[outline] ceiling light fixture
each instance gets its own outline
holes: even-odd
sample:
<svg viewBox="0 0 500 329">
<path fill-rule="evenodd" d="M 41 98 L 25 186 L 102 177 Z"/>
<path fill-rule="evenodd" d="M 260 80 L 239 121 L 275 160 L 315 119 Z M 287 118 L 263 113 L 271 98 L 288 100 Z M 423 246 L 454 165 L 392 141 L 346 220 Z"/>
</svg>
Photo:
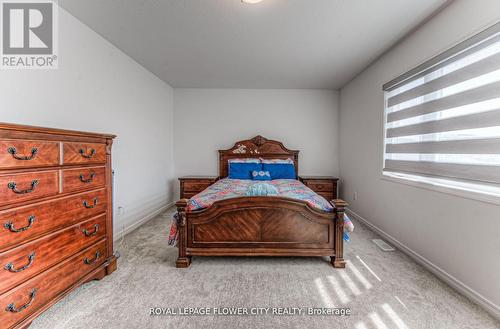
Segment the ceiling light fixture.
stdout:
<svg viewBox="0 0 500 329">
<path fill-rule="evenodd" d="M 263 0 L 241 0 L 242 3 L 251 4 L 255 4 L 260 2 Z"/>
</svg>

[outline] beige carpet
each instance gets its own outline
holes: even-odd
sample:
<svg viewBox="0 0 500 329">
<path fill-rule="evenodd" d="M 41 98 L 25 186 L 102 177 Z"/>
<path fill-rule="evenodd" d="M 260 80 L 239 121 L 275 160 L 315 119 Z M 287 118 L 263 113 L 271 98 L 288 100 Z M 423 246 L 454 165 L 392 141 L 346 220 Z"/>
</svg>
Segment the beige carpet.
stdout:
<svg viewBox="0 0 500 329">
<path fill-rule="evenodd" d="M 312 328 L 472 328 L 500 328 L 500 324 L 477 306 L 453 290 L 400 252 L 383 252 L 377 249 L 371 241 L 376 235 L 358 222 L 351 242 L 346 245 L 347 268 L 343 270 L 333 269 L 325 258 L 193 258 L 193 265 L 187 269 L 176 269 L 174 265 L 177 249 L 166 245 L 166 232 L 172 211 L 168 211 L 128 235 L 117 247 L 121 254 L 116 272 L 102 280 L 89 283 L 78 289 L 47 311 L 33 323 L 32 328 L 66 329 L 71 328 Z M 150 317 L 149 308 L 162 307 L 349 307 L 353 314 L 348 317 L 322 316 L 162 316 Z"/>
</svg>

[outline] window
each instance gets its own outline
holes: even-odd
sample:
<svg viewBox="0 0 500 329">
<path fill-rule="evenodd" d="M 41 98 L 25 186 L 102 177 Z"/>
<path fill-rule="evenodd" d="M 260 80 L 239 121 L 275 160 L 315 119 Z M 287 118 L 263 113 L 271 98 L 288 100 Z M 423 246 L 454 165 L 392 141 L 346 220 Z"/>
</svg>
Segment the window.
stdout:
<svg viewBox="0 0 500 329">
<path fill-rule="evenodd" d="M 390 176 L 500 196 L 500 22 L 384 85 L 385 101 L 384 158 L 383 174 Z"/>
</svg>

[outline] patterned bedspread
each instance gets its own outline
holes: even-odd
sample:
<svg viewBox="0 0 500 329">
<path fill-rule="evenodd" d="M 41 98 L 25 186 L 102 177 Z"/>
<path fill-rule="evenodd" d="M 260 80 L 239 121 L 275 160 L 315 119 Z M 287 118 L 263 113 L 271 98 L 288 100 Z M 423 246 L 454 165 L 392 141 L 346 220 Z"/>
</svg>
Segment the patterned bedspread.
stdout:
<svg viewBox="0 0 500 329">
<path fill-rule="evenodd" d="M 242 180 L 225 178 L 218 181 L 205 190 L 191 198 L 188 206 L 190 210 L 197 210 L 210 207 L 214 202 L 230 198 L 245 196 L 248 186 L 255 183 L 255 181 L 249 180 Z M 325 199 L 311 190 L 298 180 L 286 179 L 277 179 L 265 182 L 273 185 L 277 188 L 280 197 L 286 197 L 294 199 L 306 201 L 309 205 L 322 211 L 333 212 L 333 206 Z"/>
</svg>

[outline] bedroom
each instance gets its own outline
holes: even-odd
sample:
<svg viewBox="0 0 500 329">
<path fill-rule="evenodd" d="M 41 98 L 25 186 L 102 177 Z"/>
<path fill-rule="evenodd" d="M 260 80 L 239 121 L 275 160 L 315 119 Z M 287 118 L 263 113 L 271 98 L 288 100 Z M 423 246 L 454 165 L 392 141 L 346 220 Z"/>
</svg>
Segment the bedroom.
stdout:
<svg viewBox="0 0 500 329">
<path fill-rule="evenodd" d="M 500 2 L 493 0 L 411 0 L 339 1 L 261 0 L 254 4 L 239 0 L 176 0 L 156 1 L 108 0 L 2 1 L 0 96 L 0 239 L 2 328 L 189 328 L 202 326 L 212 328 L 500 328 L 500 223 L 499 98 Z M 385 241 L 393 250 L 384 250 L 372 240 Z"/>
</svg>

